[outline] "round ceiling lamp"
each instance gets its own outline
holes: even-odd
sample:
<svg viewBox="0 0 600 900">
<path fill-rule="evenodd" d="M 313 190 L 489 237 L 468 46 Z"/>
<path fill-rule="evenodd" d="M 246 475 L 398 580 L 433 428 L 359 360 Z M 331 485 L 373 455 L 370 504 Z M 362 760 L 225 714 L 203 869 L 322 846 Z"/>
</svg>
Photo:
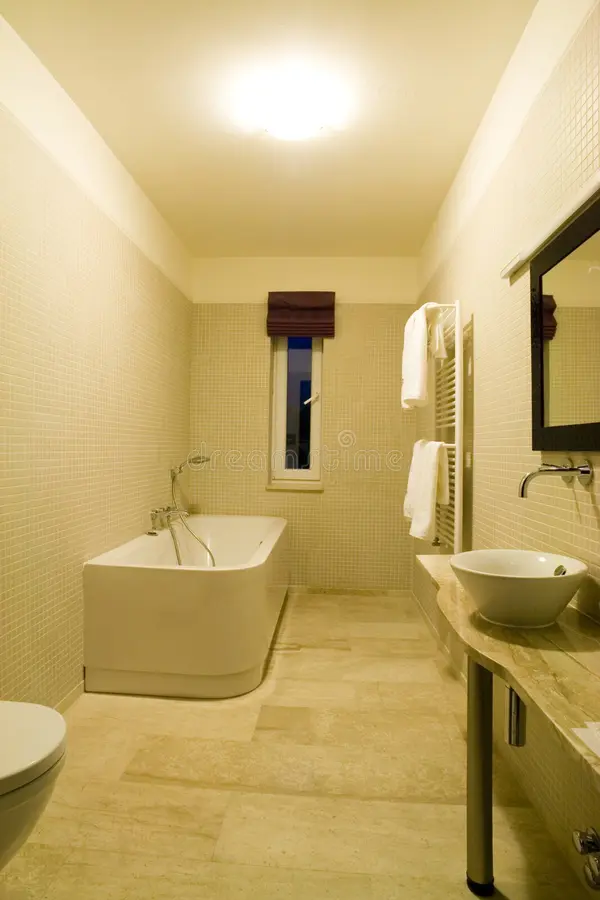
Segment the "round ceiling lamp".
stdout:
<svg viewBox="0 0 600 900">
<path fill-rule="evenodd" d="M 291 58 L 259 66 L 237 77 L 233 83 L 230 100 L 232 117 L 242 129 L 249 132 L 266 132 L 275 138 L 286 141 L 302 141 L 317 137 L 325 132 L 341 130 L 347 125 L 352 113 L 352 100 L 350 87 L 339 76 L 316 64 L 297 58 Z"/>
</svg>

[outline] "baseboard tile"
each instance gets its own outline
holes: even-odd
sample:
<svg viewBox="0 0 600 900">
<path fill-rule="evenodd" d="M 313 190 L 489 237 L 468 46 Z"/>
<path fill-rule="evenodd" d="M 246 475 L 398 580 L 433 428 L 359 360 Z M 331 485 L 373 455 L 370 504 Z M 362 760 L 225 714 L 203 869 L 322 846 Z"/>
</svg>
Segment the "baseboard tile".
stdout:
<svg viewBox="0 0 600 900">
<path fill-rule="evenodd" d="M 58 712 L 62 713 L 66 712 L 84 691 L 84 683 L 83 679 L 79 684 L 66 695 L 55 707 Z"/>
</svg>

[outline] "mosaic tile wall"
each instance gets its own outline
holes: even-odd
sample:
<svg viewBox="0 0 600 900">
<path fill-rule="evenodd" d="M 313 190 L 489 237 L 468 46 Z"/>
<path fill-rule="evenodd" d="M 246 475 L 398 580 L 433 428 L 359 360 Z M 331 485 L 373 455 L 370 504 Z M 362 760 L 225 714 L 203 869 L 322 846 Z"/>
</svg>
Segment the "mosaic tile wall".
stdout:
<svg viewBox="0 0 600 900">
<path fill-rule="evenodd" d="M 534 105 L 519 138 L 422 299 L 463 303 L 464 319 L 474 316 L 474 458 L 473 547 L 541 548 L 573 555 L 586 560 L 595 579 L 600 578 L 600 478 L 591 490 L 566 486 L 559 480 L 535 480 L 525 501 L 518 498 L 517 489 L 522 474 L 539 466 L 543 455 L 531 451 L 529 308 L 529 275 L 521 274 L 512 285 L 500 278 L 501 269 L 535 233 L 540 232 L 599 167 L 600 10 L 597 6 Z M 600 825 L 600 800 L 583 781 L 579 765 L 559 751 L 543 718 L 530 715 L 527 747 L 512 751 L 500 742 L 553 835 L 579 872 L 582 864 L 571 849 L 571 829 L 589 824 Z M 598 583 L 592 579 L 578 601 L 588 611 L 598 616 Z M 503 698 L 498 690 L 497 722 L 501 720 Z M 600 473 L 600 453 L 590 457 Z"/>
<path fill-rule="evenodd" d="M 326 466 L 323 493 L 280 492 L 266 490 L 269 435 L 270 377 L 270 343 L 265 330 L 266 306 L 255 304 L 202 304 L 195 307 L 192 376 L 192 445 L 205 451 L 239 451 L 229 466 L 222 454 L 214 466 L 191 475 L 191 498 L 202 513 L 282 515 L 290 524 L 294 563 L 292 579 L 295 584 L 353 589 L 408 589 L 412 583 L 412 546 L 402 508 L 415 430 L 414 413 L 402 411 L 400 404 L 401 361 L 404 324 L 412 311 L 410 306 L 375 304 L 337 304 L 335 338 L 324 342 L 322 411 Z"/>
<path fill-rule="evenodd" d="M 529 322 L 529 276 L 527 272 L 511 283 L 500 278 L 500 270 L 536 232 L 540 232 L 561 207 L 600 166 L 600 150 L 598 129 L 600 62 L 600 12 L 598 6 L 536 102 L 520 136 L 444 264 L 426 290 L 424 299 L 461 300 L 464 321 L 473 316 L 475 389 L 474 408 L 474 547 L 542 547 L 579 556 L 589 562 L 593 576 L 600 577 L 600 520 L 596 513 L 600 492 L 600 479 L 591 491 L 540 478 L 530 486 L 528 499 L 518 499 L 517 488 L 522 474 L 540 465 L 542 454 L 531 451 L 531 382 Z M 600 466 L 598 453 L 592 460 Z"/>
<path fill-rule="evenodd" d="M 0 452 L 0 698 L 57 704 L 75 690 L 82 680 L 82 565 L 85 560 L 146 530 L 150 506 L 168 501 L 168 465 L 186 455 L 189 441 L 189 373 L 192 306 L 5 112 L 0 111 Z"/>
</svg>

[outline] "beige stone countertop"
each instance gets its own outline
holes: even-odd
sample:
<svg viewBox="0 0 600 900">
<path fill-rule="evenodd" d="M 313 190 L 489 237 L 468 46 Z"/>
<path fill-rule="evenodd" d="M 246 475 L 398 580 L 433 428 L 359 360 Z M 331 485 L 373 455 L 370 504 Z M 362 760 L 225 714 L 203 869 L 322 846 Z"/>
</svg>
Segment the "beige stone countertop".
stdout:
<svg viewBox="0 0 600 900">
<path fill-rule="evenodd" d="M 553 626 L 541 629 L 513 629 L 490 624 L 479 616 L 471 599 L 457 580 L 450 566 L 450 556 L 420 556 L 416 558 L 438 588 L 437 602 L 441 614 L 464 647 L 469 656 L 501 678 L 517 692 L 523 701 L 535 705 L 551 722 L 565 744 L 588 764 L 600 780 L 600 758 L 571 729 L 585 727 L 587 722 L 600 722 L 600 624 L 569 606 Z"/>
</svg>

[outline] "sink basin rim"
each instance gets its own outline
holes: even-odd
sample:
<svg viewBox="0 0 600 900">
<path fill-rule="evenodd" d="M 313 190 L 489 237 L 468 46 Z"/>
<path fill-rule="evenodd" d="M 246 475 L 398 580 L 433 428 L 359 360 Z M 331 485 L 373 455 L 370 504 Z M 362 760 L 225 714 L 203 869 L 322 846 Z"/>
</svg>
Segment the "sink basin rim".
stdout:
<svg viewBox="0 0 600 900">
<path fill-rule="evenodd" d="M 452 568 L 486 578 L 528 581 L 541 581 L 558 577 L 565 578 L 585 575 L 588 571 L 587 564 L 576 558 L 565 555 L 540 551 L 498 548 L 467 551 L 453 555 L 449 561 Z M 511 556 L 531 559 L 535 563 L 550 563 L 547 573 L 535 572 L 524 574 L 508 571 L 491 571 L 480 568 L 477 564 L 477 559 L 481 559 L 481 564 L 486 555 L 500 559 L 510 559 Z M 559 565 L 564 565 L 567 571 L 565 576 L 554 576 L 553 571 Z"/>
</svg>

